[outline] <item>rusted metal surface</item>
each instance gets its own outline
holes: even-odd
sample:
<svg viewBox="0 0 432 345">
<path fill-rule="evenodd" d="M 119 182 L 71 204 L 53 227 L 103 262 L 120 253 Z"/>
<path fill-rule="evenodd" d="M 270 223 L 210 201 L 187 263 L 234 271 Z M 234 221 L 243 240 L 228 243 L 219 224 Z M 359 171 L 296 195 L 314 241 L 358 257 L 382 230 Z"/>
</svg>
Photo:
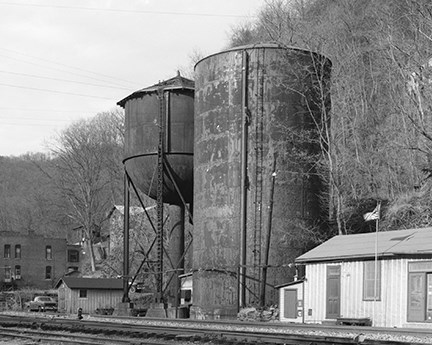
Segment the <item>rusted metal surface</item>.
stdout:
<svg viewBox="0 0 432 345">
<path fill-rule="evenodd" d="M 294 272 L 288 267 L 300 253 L 289 245 L 288 239 L 302 231 L 302 222 L 310 223 L 318 219 L 320 212 L 319 196 L 320 182 L 310 162 L 306 163 L 300 159 L 303 153 L 313 153 L 320 149 L 316 143 L 296 141 L 298 137 L 310 132 L 321 119 L 321 94 L 327 95 L 330 62 L 321 56 L 310 52 L 292 48 L 284 48 L 270 44 L 236 48 L 207 57 L 196 64 L 195 100 L 194 189 L 194 241 L 193 252 L 194 278 L 194 304 L 193 311 L 197 317 L 216 318 L 235 313 L 239 296 L 238 273 L 242 271 L 241 263 L 242 199 L 242 124 L 246 106 L 248 119 L 247 142 L 246 249 L 247 303 L 257 302 L 259 298 L 259 281 L 262 269 L 265 239 L 268 231 L 266 224 L 272 223 L 269 265 L 267 270 L 268 284 L 275 285 L 288 281 Z M 243 55 L 246 51 L 248 56 L 246 105 L 242 94 Z M 272 207 L 270 212 L 270 191 L 275 157 L 277 164 Z M 277 292 L 273 289 L 267 289 L 267 303 L 277 303 Z M 272 214 L 272 222 L 267 221 Z"/>
<path fill-rule="evenodd" d="M 156 299 L 158 303 L 167 300 L 178 304 L 178 282 L 177 275 L 184 272 L 184 207 L 188 209 L 186 204 L 192 204 L 193 184 L 193 138 L 194 82 L 179 75 L 168 80 L 137 91 L 117 103 L 125 109 L 125 151 L 124 168 L 135 190 L 135 186 L 145 194 L 157 201 L 157 210 L 156 251 L 157 262 L 153 267 L 157 286 Z M 173 212 L 169 216 L 171 224 L 176 224 L 175 229 L 164 229 L 164 204 L 177 205 L 183 212 Z M 164 233 L 173 237 L 169 248 L 164 248 L 163 244 Z M 168 281 L 164 282 L 166 270 L 170 272 Z"/>
<path fill-rule="evenodd" d="M 194 102 L 194 89 L 193 82 L 179 75 L 168 80 L 135 92 L 117 103 L 125 109 L 125 155 L 124 164 L 129 176 L 137 187 L 144 193 L 154 199 L 157 199 L 157 161 L 159 128 L 163 125 L 165 134 L 164 147 L 164 157 L 169 163 L 173 170 L 176 181 L 187 204 L 192 201 L 193 187 L 193 124 Z M 163 197 L 164 203 L 182 205 L 182 201 L 170 179 L 164 178 Z M 160 103 L 158 96 L 159 90 L 163 93 L 166 101 L 164 119 L 162 124 L 159 119 Z"/>
</svg>

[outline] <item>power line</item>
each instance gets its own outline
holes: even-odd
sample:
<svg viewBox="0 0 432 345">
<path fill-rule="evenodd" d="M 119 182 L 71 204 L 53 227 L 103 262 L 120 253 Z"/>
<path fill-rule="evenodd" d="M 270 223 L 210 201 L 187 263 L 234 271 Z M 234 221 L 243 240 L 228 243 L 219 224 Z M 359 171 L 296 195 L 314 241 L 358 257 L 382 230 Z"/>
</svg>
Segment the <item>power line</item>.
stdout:
<svg viewBox="0 0 432 345">
<path fill-rule="evenodd" d="M 46 127 L 60 126 L 64 126 L 66 124 L 55 124 L 31 122 L 30 123 L 28 122 L 25 123 L 21 122 L 5 122 L 0 120 L 0 123 L 3 127 L 3 125 L 8 126 L 14 126 L 25 127 L 29 126 Z"/>
<path fill-rule="evenodd" d="M 66 112 L 73 113 L 77 113 L 92 112 L 91 110 L 87 109 L 70 110 L 64 109 L 47 109 L 27 108 L 20 108 L 4 107 L 0 107 L 0 110 L 22 111 L 39 112 L 51 112 L 62 113 Z"/>
<path fill-rule="evenodd" d="M 128 13 L 141 14 L 164 15 L 192 16 L 207 17 L 217 17 L 246 18 L 250 18 L 254 16 L 227 14 L 204 13 L 182 12 L 160 11 L 137 10 L 119 9 L 100 8 L 94 7 L 67 6 L 61 5 L 53 5 L 37 4 L 23 3 L 1 2 L 0 1 L 0 5 L 20 6 L 41 7 L 51 8 L 70 9 L 92 11 L 103 11 L 107 12 Z"/>
<path fill-rule="evenodd" d="M 108 85 L 96 84 L 88 83 L 77 81 L 49 77 L 23 73 L 13 72 L 6 71 L 0 70 L 0 73 L 5 73 L 9 74 L 25 76 L 35 78 L 51 80 L 58 81 L 73 83 L 91 86 L 101 87 L 108 88 L 117 89 L 121 89 L 130 91 L 130 89 L 129 88 L 113 86 Z"/>
<path fill-rule="evenodd" d="M 15 111 L 38 112 L 42 112 L 61 113 L 76 113 L 76 114 L 80 113 L 93 112 L 92 110 L 86 109 L 66 110 L 68 109 L 53 109 L 23 108 L 18 108 L 4 107 L 0 107 L 0 110 Z"/>
<path fill-rule="evenodd" d="M 77 76 L 79 76 L 103 82 L 107 82 L 108 81 L 93 76 L 85 75 L 63 69 L 56 68 L 51 66 L 47 66 L 42 64 L 37 63 L 14 57 L 3 55 L 0 54 L 0 56 L 13 60 L 25 62 L 25 63 L 42 67 L 57 71 L 72 73 Z M 83 71 L 87 73 L 91 73 L 102 76 L 102 77 L 107 78 L 116 79 L 116 78 L 94 72 L 89 71 L 81 69 L 76 67 L 70 66 L 41 58 L 36 57 L 21 53 L 15 52 L 17 54 L 25 56 L 31 58 L 47 62 L 50 64 L 53 64 L 63 66 L 67 68 L 79 70 Z M 119 79 L 121 81 L 136 85 L 138 84 L 132 82 Z M 1 50 L 11 51 L 4 48 L 0 48 Z M 123 87 L 125 86 L 120 86 Z"/>
<path fill-rule="evenodd" d="M 15 85 L 3 83 L 0 83 L 0 85 L 10 87 L 24 89 L 47 92 L 61 94 L 71 95 L 85 97 L 97 98 L 99 99 L 112 100 L 112 98 L 110 98 L 99 96 L 90 95 L 74 93 L 63 91 L 52 90 L 48 89 L 36 88 L 32 87 Z"/>
</svg>

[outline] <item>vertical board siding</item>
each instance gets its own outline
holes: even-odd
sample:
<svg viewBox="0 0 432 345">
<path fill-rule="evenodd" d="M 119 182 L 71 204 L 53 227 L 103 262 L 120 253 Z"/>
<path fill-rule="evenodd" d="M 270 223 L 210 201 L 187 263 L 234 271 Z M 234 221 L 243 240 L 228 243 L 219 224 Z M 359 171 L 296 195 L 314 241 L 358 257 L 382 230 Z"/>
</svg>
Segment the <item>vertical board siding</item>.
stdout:
<svg viewBox="0 0 432 345">
<path fill-rule="evenodd" d="M 408 262 L 417 261 L 430 261 L 430 259 L 399 259 L 381 259 L 381 289 L 380 300 L 374 301 L 363 301 L 363 261 L 357 261 L 334 263 L 312 263 L 306 265 L 306 276 L 304 296 L 304 322 L 309 323 L 318 323 L 326 320 L 326 279 L 327 266 L 341 265 L 341 317 L 350 318 L 371 318 L 375 327 L 406 327 L 413 324 L 407 322 L 407 294 Z"/>
<path fill-rule="evenodd" d="M 326 290 L 325 286 L 326 282 L 326 264 L 311 264 L 306 266 L 306 275 L 307 279 L 305 283 L 305 296 L 304 300 L 305 304 L 305 322 L 310 322 L 314 323 L 319 322 L 325 320 L 326 308 Z"/>
<path fill-rule="evenodd" d="M 77 313 L 78 308 L 82 308 L 83 313 L 91 314 L 95 313 L 96 309 L 101 308 L 115 308 L 122 300 L 123 294 L 122 290 L 87 290 L 87 298 L 79 298 L 79 289 L 74 289 L 72 290 L 68 288 L 66 290 L 66 311 L 69 313 Z"/>
<path fill-rule="evenodd" d="M 280 307 L 279 319 L 280 321 L 291 322 L 295 322 L 299 323 L 303 322 L 303 313 L 307 313 L 304 308 L 304 298 L 303 294 L 304 286 L 304 282 L 298 284 L 285 287 L 279 289 L 279 309 Z M 285 291 L 289 290 L 295 290 L 297 295 L 297 306 L 297 311 L 296 315 L 291 315 L 294 317 L 288 317 L 287 311 L 285 309 L 287 306 Z M 301 306 L 298 303 L 301 299 Z M 302 313 L 297 313 L 300 311 Z"/>
</svg>

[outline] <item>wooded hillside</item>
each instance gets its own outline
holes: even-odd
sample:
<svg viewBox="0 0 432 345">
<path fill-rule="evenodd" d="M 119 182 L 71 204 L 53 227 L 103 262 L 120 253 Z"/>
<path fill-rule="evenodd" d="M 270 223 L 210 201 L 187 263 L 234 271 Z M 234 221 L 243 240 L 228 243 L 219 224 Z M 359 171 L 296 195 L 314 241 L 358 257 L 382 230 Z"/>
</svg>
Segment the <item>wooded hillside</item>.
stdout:
<svg viewBox="0 0 432 345">
<path fill-rule="evenodd" d="M 380 227 L 387 230 L 431 225 L 430 212 L 430 184 L 432 137 L 432 97 L 432 3 L 427 0 L 397 0 L 393 1 L 371 0 L 269 0 L 262 9 L 255 21 L 242 24 L 232 30 L 231 46 L 270 41 L 313 51 L 324 55 L 332 61 L 331 88 L 331 113 L 327 114 L 331 120 L 330 154 L 322 157 L 322 176 L 329 176 L 329 194 L 325 196 L 329 207 L 329 222 L 340 234 L 370 231 L 374 229 L 374 224 L 364 222 L 362 215 L 375 207 L 378 201 L 383 203 Z"/>
<path fill-rule="evenodd" d="M 326 177 L 329 188 L 323 199 L 328 208 L 326 236 L 359 232 L 374 231 L 374 223 L 363 221 L 363 214 L 372 210 L 379 200 L 382 204 L 382 217 L 379 226 L 384 230 L 431 226 L 432 125 L 432 5 L 430 0 L 268 0 L 254 21 L 244 23 L 233 29 L 229 46 L 263 42 L 276 42 L 286 46 L 293 46 L 323 54 L 332 61 L 331 84 L 331 110 L 328 114 L 331 126 L 327 145 L 329 151 L 319 157 L 320 175 Z M 0 157 L 0 230 L 7 229 L 20 232 L 35 231 L 57 235 L 78 226 L 83 227 L 90 242 L 95 229 L 105 222 L 104 216 L 114 203 L 122 203 L 122 121 L 117 114 L 105 114 L 88 121 L 75 124 L 63 132 L 51 156 L 39 154 L 16 157 Z M 94 142 L 88 138 L 100 138 Z"/>
</svg>

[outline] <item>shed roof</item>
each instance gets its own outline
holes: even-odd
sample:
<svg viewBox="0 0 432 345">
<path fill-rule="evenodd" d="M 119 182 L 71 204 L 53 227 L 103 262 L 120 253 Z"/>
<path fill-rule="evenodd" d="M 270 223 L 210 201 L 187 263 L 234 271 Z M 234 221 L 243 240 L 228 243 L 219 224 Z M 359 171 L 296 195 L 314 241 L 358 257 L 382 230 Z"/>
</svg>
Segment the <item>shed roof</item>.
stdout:
<svg viewBox="0 0 432 345">
<path fill-rule="evenodd" d="M 61 284 L 61 282 L 64 282 L 66 286 L 72 289 L 89 289 L 110 290 L 123 290 L 123 279 L 105 278 L 88 278 L 66 277 L 62 277 L 56 285 L 57 289 Z"/>
<path fill-rule="evenodd" d="M 275 286 L 276 289 L 284 288 L 285 287 L 292 286 L 297 284 L 301 284 L 305 282 L 305 280 L 303 279 L 299 280 L 297 280 L 281 284 Z"/>
<path fill-rule="evenodd" d="M 296 258 L 296 263 L 301 263 L 333 260 L 342 259 L 357 259 L 374 257 L 375 253 L 380 257 L 416 255 L 428 254 L 432 256 L 432 227 L 427 228 L 402 230 L 345 235 L 336 236 L 302 255 Z"/>
</svg>

